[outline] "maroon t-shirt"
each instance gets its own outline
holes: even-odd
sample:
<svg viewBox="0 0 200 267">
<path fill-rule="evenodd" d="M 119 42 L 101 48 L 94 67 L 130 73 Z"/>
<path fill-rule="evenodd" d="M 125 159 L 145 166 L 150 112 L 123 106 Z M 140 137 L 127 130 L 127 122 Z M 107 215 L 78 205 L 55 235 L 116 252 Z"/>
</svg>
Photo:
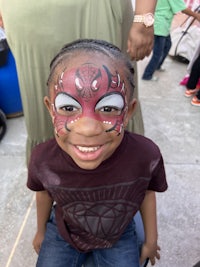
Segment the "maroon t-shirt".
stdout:
<svg viewBox="0 0 200 267">
<path fill-rule="evenodd" d="M 47 190 L 56 204 L 56 217 L 58 229 L 63 238 L 79 251 L 89 251 L 93 249 L 111 247 L 120 237 L 136 212 L 137 212 L 144 198 L 146 190 L 151 190 L 159 192 L 163 192 L 167 189 L 167 185 L 163 161 L 159 148 L 150 140 L 142 136 L 131 133 L 125 132 L 122 142 L 113 155 L 94 170 L 85 170 L 78 167 L 74 162 L 69 155 L 64 152 L 57 144 L 55 138 L 39 145 L 33 150 L 29 167 L 28 180 L 27 185 L 31 190 L 38 191 Z"/>
</svg>

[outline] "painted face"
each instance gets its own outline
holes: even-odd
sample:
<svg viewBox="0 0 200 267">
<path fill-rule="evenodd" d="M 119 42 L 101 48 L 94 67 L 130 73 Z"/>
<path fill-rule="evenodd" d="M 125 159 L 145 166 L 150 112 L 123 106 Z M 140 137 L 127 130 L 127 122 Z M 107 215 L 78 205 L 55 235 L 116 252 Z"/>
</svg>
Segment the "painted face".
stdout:
<svg viewBox="0 0 200 267">
<path fill-rule="evenodd" d="M 124 83 L 117 71 L 113 73 L 104 65 L 100 68 L 93 64 L 87 63 L 77 68 L 65 69 L 58 78 L 57 84 L 55 86 L 53 101 L 54 99 L 53 108 L 54 125 L 58 136 L 65 134 L 72 130 L 73 125 L 79 120 L 84 117 L 89 117 L 106 125 L 106 132 L 115 131 L 120 134 L 123 128 L 124 117 L 127 111 L 127 103 Z"/>
</svg>

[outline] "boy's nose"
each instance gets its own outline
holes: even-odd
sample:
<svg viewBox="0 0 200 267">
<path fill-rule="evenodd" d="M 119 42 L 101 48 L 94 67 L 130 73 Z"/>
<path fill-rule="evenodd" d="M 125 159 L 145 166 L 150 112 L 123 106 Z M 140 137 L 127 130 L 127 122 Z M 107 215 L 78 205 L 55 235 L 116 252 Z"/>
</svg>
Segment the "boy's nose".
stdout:
<svg viewBox="0 0 200 267">
<path fill-rule="evenodd" d="M 74 130 L 76 133 L 87 136 L 93 136 L 98 135 L 105 131 L 102 122 L 89 117 L 81 117 L 72 127 L 72 131 Z"/>
</svg>

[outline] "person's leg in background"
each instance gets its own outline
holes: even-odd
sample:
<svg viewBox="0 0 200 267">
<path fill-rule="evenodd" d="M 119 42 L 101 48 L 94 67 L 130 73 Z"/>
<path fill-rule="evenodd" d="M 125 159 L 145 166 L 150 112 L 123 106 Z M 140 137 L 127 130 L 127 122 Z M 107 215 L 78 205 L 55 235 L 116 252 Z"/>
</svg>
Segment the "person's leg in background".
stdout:
<svg viewBox="0 0 200 267">
<path fill-rule="evenodd" d="M 157 70 L 162 70 L 162 69 L 161 67 L 165 60 L 168 55 L 169 52 L 172 44 L 171 40 L 171 36 L 169 34 L 165 39 L 165 43 L 162 57 L 161 58 L 159 64 L 157 68 Z"/>
<path fill-rule="evenodd" d="M 157 68 L 158 68 L 159 64 L 162 59 L 164 54 L 164 50 L 166 37 L 162 36 L 156 36 L 155 34 L 154 39 L 154 44 L 153 53 L 151 58 L 147 66 L 146 67 L 142 77 L 143 80 L 153 80 L 153 75 Z"/>
<path fill-rule="evenodd" d="M 192 98 L 191 103 L 191 104 L 195 106 L 199 106 L 200 108 L 200 89 L 199 89 L 196 95 Z"/>
<path fill-rule="evenodd" d="M 200 77 L 200 55 L 199 55 L 196 60 L 195 60 L 191 70 L 189 78 L 187 83 L 186 86 L 185 96 L 188 97 L 192 96 L 198 92 L 200 90 L 197 88 L 196 87 Z"/>
</svg>

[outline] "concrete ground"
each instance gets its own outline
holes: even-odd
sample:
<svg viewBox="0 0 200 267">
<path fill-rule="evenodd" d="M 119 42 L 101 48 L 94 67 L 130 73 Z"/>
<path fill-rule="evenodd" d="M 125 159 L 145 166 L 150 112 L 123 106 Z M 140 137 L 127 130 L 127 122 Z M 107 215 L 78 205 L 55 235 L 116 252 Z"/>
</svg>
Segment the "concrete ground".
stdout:
<svg viewBox="0 0 200 267">
<path fill-rule="evenodd" d="M 139 88 L 145 127 L 146 136 L 152 139 L 159 145 L 164 158 L 169 188 L 166 193 L 157 193 L 158 211 L 159 243 L 161 247 L 161 260 L 155 265 L 159 267 L 191 267 L 200 261 L 200 142 L 200 108 L 191 106 L 190 99 L 184 97 L 184 88 L 178 84 L 186 73 L 186 65 L 174 61 L 168 57 L 165 63 L 166 71 L 161 73 L 156 73 L 159 77 L 159 81 L 155 82 L 140 81 L 140 86 Z M 27 171 L 25 164 L 25 152 L 26 132 L 23 117 L 12 119 L 8 119 L 8 131 L 0 144 L 0 177 L 1 181 L 0 208 L 0 267 L 28 267 L 35 266 L 36 255 L 32 247 L 32 239 L 35 232 L 36 222 L 36 215 L 34 193 L 30 191 L 26 188 Z M 139 78 L 148 60 L 148 58 L 139 63 Z"/>
</svg>

